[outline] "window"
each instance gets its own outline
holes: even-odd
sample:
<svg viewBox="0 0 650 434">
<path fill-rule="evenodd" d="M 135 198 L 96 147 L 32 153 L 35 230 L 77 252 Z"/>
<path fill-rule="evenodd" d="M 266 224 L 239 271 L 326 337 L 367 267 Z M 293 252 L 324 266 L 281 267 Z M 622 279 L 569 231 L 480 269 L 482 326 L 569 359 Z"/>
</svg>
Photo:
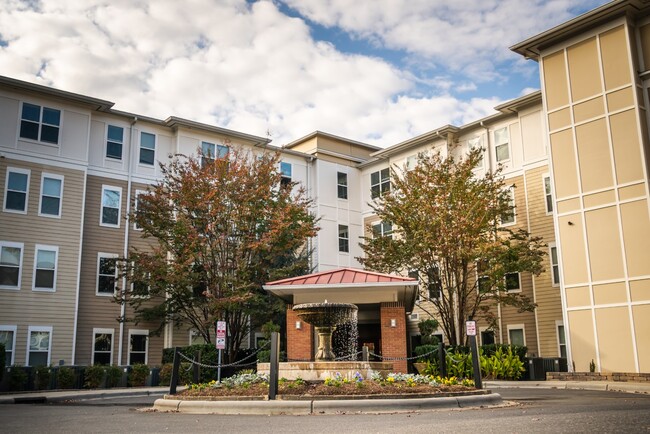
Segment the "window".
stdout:
<svg viewBox="0 0 650 434">
<path fill-rule="evenodd" d="M 410 155 L 412 156 L 408 156 L 406 160 L 406 170 L 409 171 L 414 169 L 417 165 L 417 155 Z"/>
<path fill-rule="evenodd" d="M 479 137 L 475 137 L 468 140 L 468 146 L 470 150 L 479 149 L 481 149 L 481 138 Z M 476 169 L 481 169 L 484 167 L 483 158 L 483 152 L 481 152 L 481 155 L 480 160 L 476 167 Z"/>
<path fill-rule="evenodd" d="M 411 313 L 409 319 L 412 321 L 419 321 L 419 313 Z"/>
<path fill-rule="evenodd" d="M 20 131 L 20 137 L 23 138 L 49 143 L 58 144 L 58 140 L 61 114 L 60 110 L 49 108 L 23 102 Z"/>
<path fill-rule="evenodd" d="M 551 187 L 550 176 L 544 176 L 543 179 L 545 197 L 546 209 L 546 213 L 548 214 L 552 214 L 553 210 L 553 199 Z"/>
<path fill-rule="evenodd" d="M 512 273 L 505 273 L 505 287 L 508 292 L 517 292 L 521 291 L 520 274 L 520 273 L 516 272 Z"/>
<path fill-rule="evenodd" d="M 509 146 L 509 142 L 508 127 L 502 128 L 494 131 L 496 161 L 501 162 L 506 161 L 510 159 Z"/>
<path fill-rule="evenodd" d="M 122 155 L 124 130 L 124 128 L 112 125 L 108 125 L 107 130 L 107 136 L 106 157 L 111 159 L 122 160 Z"/>
<path fill-rule="evenodd" d="M 26 213 L 27 209 L 28 190 L 30 177 L 30 170 L 22 169 L 8 167 L 7 171 L 5 187 L 5 192 L 4 211 Z"/>
<path fill-rule="evenodd" d="M 116 254 L 98 253 L 98 268 L 97 291 L 97 295 L 113 296 L 116 288 L 117 274 L 116 260 L 117 256 Z"/>
<path fill-rule="evenodd" d="M 340 199 L 348 199 L 348 177 L 347 173 L 337 172 L 337 197 Z"/>
<path fill-rule="evenodd" d="M 154 134 L 143 132 L 141 132 L 140 143 L 140 152 L 139 163 L 153 166 L 155 159 L 155 151 L 156 137 Z"/>
<path fill-rule="evenodd" d="M 382 222 L 372 225 L 372 229 L 373 237 L 376 238 L 385 236 L 393 238 L 392 237 L 393 228 L 391 223 L 382 221 Z"/>
<path fill-rule="evenodd" d="M 120 187 L 102 186 L 102 193 L 101 216 L 100 223 L 102 226 L 119 227 L 120 225 L 121 197 L 122 190 Z"/>
<path fill-rule="evenodd" d="M 52 327 L 40 327 L 30 326 L 28 329 L 28 350 L 26 360 L 26 365 L 31 366 L 48 366 L 50 363 L 51 337 L 52 333 Z"/>
<path fill-rule="evenodd" d="M 6 326 L 0 325 L 0 344 L 4 344 L 5 350 L 5 366 L 10 366 L 14 364 L 16 331 L 18 327 L 14 326 Z"/>
<path fill-rule="evenodd" d="M 549 247 L 550 251 L 551 271 L 552 286 L 559 286 L 560 282 L 560 273 L 558 257 L 557 250 L 557 246 L 550 244 Z"/>
<path fill-rule="evenodd" d="M 511 345 L 526 346 L 525 340 L 525 336 L 524 329 L 523 325 L 508 325 L 508 332 L 509 344 Z"/>
<path fill-rule="evenodd" d="M 201 167 L 204 167 L 208 164 L 219 158 L 223 158 L 228 155 L 229 149 L 227 146 L 206 142 L 202 142 L 201 147 Z"/>
<path fill-rule="evenodd" d="M 63 185 L 64 176 L 43 173 L 42 177 L 40 203 L 39 208 L 39 216 L 61 217 L 61 209 Z"/>
<path fill-rule="evenodd" d="M 137 297 L 148 297 L 150 294 L 150 288 L 149 283 L 150 277 L 150 273 L 137 273 L 137 270 L 132 278 L 131 289 L 132 296 Z"/>
<path fill-rule="evenodd" d="M 495 334 L 493 330 L 482 330 L 480 333 L 481 345 L 488 345 L 495 344 Z"/>
<path fill-rule="evenodd" d="M 140 364 L 147 364 L 147 359 L 148 335 L 148 330 L 129 330 L 129 365 Z"/>
<path fill-rule="evenodd" d="M 390 190 L 390 173 L 388 168 L 375 172 L 371 173 L 371 196 L 373 199 L 379 197 Z"/>
<path fill-rule="evenodd" d="M 501 215 L 501 225 L 513 225 L 516 221 L 516 213 L 515 204 L 514 187 L 510 187 L 507 191 L 508 196 L 509 196 L 508 200 L 510 208 L 510 211 Z"/>
<path fill-rule="evenodd" d="M 4 242 L 0 242 L 0 288 L 7 289 L 19 289 L 21 280 L 21 271 L 23 255 L 23 243 Z"/>
<path fill-rule="evenodd" d="M 190 330 L 189 335 L 189 345 L 205 344 L 207 343 L 203 337 L 198 331 L 194 330 Z"/>
<path fill-rule="evenodd" d="M 134 207 L 134 213 L 137 214 L 139 208 L 139 204 L 140 198 L 139 200 L 140 195 L 146 194 L 148 192 L 144 190 L 136 190 L 135 192 Z M 134 219 L 133 228 L 135 230 L 141 231 L 143 229 L 142 228 L 138 226 L 136 221 Z"/>
<path fill-rule="evenodd" d="M 560 323 L 561 324 L 557 324 L 558 351 L 559 357 L 563 358 L 567 358 L 567 350 L 565 332 L 564 325 Z"/>
<path fill-rule="evenodd" d="M 52 246 L 36 245 L 35 250 L 34 272 L 33 285 L 33 290 L 48 291 L 55 291 L 56 287 L 58 248 L 57 246 Z"/>
<path fill-rule="evenodd" d="M 284 162 L 280 162 L 281 182 L 281 186 L 287 186 L 291 184 L 292 180 L 292 166 L 290 163 Z"/>
<path fill-rule="evenodd" d="M 344 225 L 340 225 L 339 224 L 338 229 L 339 252 L 349 252 L 349 231 L 348 226 Z"/>
<path fill-rule="evenodd" d="M 438 264 L 433 264 L 432 267 L 427 270 L 427 292 L 429 300 L 439 299 L 441 295 L 442 285 L 439 266 Z"/>
<path fill-rule="evenodd" d="M 114 329 L 93 328 L 93 341 L 92 364 L 95 365 L 112 365 L 113 343 Z"/>
</svg>

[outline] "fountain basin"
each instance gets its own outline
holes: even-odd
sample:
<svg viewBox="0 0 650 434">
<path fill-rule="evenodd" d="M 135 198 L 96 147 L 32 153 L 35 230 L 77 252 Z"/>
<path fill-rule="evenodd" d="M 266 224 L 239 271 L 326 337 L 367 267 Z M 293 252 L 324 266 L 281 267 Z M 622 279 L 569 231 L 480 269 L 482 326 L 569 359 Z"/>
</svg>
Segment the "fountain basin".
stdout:
<svg viewBox="0 0 650 434">
<path fill-rule="evenodd" d="M 279 372 L 278 377 L 293 380 L 300 378 L 307 381 L 323 381 L 327 378 L 332 378 L 339 374 L 343 377 L 353 381 L 357 372 L 365 379 L 369 378 L 373 372 L 378 373 L 385 377 L 391 372 L 393 372 L 393 362 L 329 361 L 315 361 L 313 362 L 283 362 L 279 363 Z M 257 368 L 257 373 L 270 373 L 270 363 L 258 363 Z"/>
<path fill-rule="evenodd" d="M 319 344 L 315 357 L 316 361 L 335 361 L 335 355 L 332 349 L 332 334 L 338 325 L 346 323 L 356 318 L 358 309 L 356 305 L 347 303 L 307 303 L 294 306 L 293 310 L 300 319 L 314 326 L 315 330 L 318 335 Z"/>
</svg>

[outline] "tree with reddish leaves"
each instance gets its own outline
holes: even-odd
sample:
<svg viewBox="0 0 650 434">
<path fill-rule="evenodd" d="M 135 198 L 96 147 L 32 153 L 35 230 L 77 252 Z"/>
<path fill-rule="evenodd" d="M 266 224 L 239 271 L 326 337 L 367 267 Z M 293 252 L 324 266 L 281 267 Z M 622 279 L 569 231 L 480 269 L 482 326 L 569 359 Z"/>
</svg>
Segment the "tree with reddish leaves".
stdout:
<svg viewBox="0 0 650 434">
<path fill-rule="evenodd" d="M 542 260 L 545 254 L 545 245 L 541 238 L 532 236 L 524 229 L 512 229 L 499 223 L 513 216 L 513 204 L 500 169 L 477 178 L 475 171 L 482 159 L 482 149 L 475 149 L 462 158 L 443 157 L 437 152 L 420 153 L 416 167 L 411 170 L 391 167 L 391 190 L 369 204 L 380 219 L 393 225 L 392 236 L 365 237 L 361 245 L 365 255 L 359 259 L 367 268 L 383 272 L 417 275 L 420 281 L 420 298 L 430 302 L 430 315 L 438 320 L 451 345 L 463 344 L 466 340 L 464 323 L 468 317 L 485 319 L 493 329 L 497 328 L 498 319 L 494 311 L 497 304 L 515 306 L 521 311 L 533 311 L 536 305 L 521 292 L 507 291 L 509 280 L 519 272 L 528 272 L 538 276 L 543 270 Z M 420 303 L 425 311 L 428 303 Z"/>
<path fill-rule="evenodd" d="M 123 272 L 139 291 L 122 291 L 118 301 L 129 304 L 132 317 L 121 320 L 158 321 L 160 332 L 166 324 L 194 329 L 206 342 L 215 342 L 214 329 L 216 320 L 226 320 L 228 329 L 226 360 L 233 361 L 238 349 L 253 328 L 264 323 L 283 307 L 262 290 L 264 282 L 309 273 L 308 239 L 317 234 L 316 220 L 309 210 L 311 203 L 302 187 L 293 183 L 281 186 L 278 153 L 266 152 L 260 155 L 231 147 L 227 155 L 214 158 L 210 155 L 193 159 L 179 154 L 167 165 L 161 165 L 162 179 L 145 193 L 138 196 L 137 210 L 129 216 L 142 230 L 143 237 L 153 239 L 153 246 L 146 250 L 131 249 L 127 258 L 122 261 Z"/>
</svg>

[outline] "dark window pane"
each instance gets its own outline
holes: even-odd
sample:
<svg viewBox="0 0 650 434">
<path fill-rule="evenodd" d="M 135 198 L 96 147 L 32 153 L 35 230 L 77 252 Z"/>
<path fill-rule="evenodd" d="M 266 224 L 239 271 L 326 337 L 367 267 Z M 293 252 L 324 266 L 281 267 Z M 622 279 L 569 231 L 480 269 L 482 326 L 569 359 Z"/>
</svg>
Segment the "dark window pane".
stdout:
<svg viewBox="0 0 650 434">
<path fill-rule="evenodd" d="M 494 332 L 492 331 L 482 331 L 481 334 L 481 344 L 484 345 L 490 345 L 495 343 L 495 339 Z"/>
<path fill-rule="evenodd" d="M 371 189 L 371 196 L 373 199 L 379 197 L 380 195 L 380 186 L 378 185 L 373 185 Z"/>
<path fill-rule="evenodd" d="M 519 273 L 508 273 L 505 275 L 506 283 L 506 289 L 509 290 L 516 290 L 520 289 L 519 278 Z"/>
<path fill-rule="evenodd" d="M 340 185 L 345 185 L 347 186 L 347 173 L 337 172 L 337 183 Z"/>
<path fill-rule="evenodd" d="M 107 143 L 107 147 L 106 156 L 110 158 L 119 159 L 123 158 L 122 157 L 122 143 L 120 143 L 108 141 Z"/>
<path fill-rule="evenodd" d="M 20 137 L 34 140 L 38 140 L 38 136 L 39 124 L 28 121 L 22 121 L 20 131 Z"/>
<path fill-rule="evenodd" d="M 59 127 L 55 127 L 46 125 L 43 124 L 41 132 L 41 141 L 51 143 L 57 144 L 58 142 Z"/>
<path fill-rule="evenodd" d="M 46 352 L 30 352 L 29 355 L 29 366 L 45 366 L 47 365 L 48 353 Z"/>
<path fill-rule="evenodd" d="M 42 123 L 51 125 L 58 126 L 60 125 L 60 110 L 43 107 L 43 116 Z"/>
<path fill-rule="evenodd" d="M 130 365 L 139 364 L 145 364 L 146 353 L 131 353 L 130 356 Z"/>
<path fill-rule="evenodd" d="M 40 106 L 35 105 L 26 103 L 23 103 L 22 118 L 24 120 L 29 120 L 37 122 L 40 122 Z"/>
<path fill-rule="evenodd" d="M 104 294 L 113 294 L 115 290 L 115 278 L 110 276 L 99 276 L 98 283 L 98 292 Z"/>
<path fill-rule="evenodd" d="M 103 207 L 102 210 L 102 223 L 107 224 L 117 225 L 118 223 L 118 209 L 114 208 Z"/>
<path fill-rule="evenodd" d="M 146 350 L 147 336 L 145 335 L 132 335 L 131 338 L 131 351 L 140 352 L 145 352 Z"/>
<path fill-rule="evenodd" d="M 111 356 L 110 352 L 106 353 L 95 353 L 94 358 L 94 364 L 97 365 L 109 365 Z"/>
<path fill-rule="evenodd" d="M 217 145 L 217 156 L 218 158 L 222 158 L 227 156 L 229 152 L 229 146 Z"/>
<path fill-rule="evenodd" d="M 347 199 L 348 197 L 348 191 L 347 186 L 338 185 L 338 198 L 343 199 Z"/>
<path fill-rule="evenodd" d="M 99 334 L 95 334 L 94 351 L 111 351 L 111 345 L 112 335 L 103 333 Z"/>
<path fill-rule="evenodd" d="M 149 294 L 149 289 L 148 285 L 144 282 L 134 282 L 133 285 L 132 290 L 132 294 L 135 296 L 148 296 Z"/>
<path fill-rule="evenodd" d="M 23 211 L 25 210 L 26 198 L 26 194 L 17 192 L 7 191 L 6 201 L 5 208 L 7 209 Z"/>
<path fill-rule="evenodd" d="M 0 266 L 0 285 L 13 286 L 18 286 L 19 269 L 18 267 L 14 267 Z"/>
<path fill-rule="evenodd" d="M 346 239 L 341 239 L 340 237 L 339 242 L 339 252 L 349 252 L 349 241 Z"/>
<path fill-rule="evenodd" d="M 119 142 L 119 143 L 123 142 L 123 129 L 124 128 L 111 125 L 108 126 L 107 137 L 109 141 L 112 141 Z"/>
<path fill-rule="evenodd" d="M 59 215 L 59 209 L 60 199 L 55 197 L 51 197 L 43 196 L 41 204 L 41 213 L 51 215 Z"/>
<path fill-rule="evenodd" d="M 100 261 L 99 274 L 105 275 L 109 275 L 113 276 L 115 273 L 115 259 L 111 258 L 100 258 Z"/>
<path fill-rule="evenodd" d="M 153 134 L 143 132 L 142 134 L 141 132 L 141 148 L 145 148 L 150 150 L 154 150 L 155 148 L 155 135 Z"/>
<path fill-rule="evenodd" d="M 155 154 L 154 150 L 143 148 L 141 148 L 140 153 L 140 158 L 139 162 L 143 164 L 152 165 L 154 164 L 154 158 Z"/>
<path fill-rule="evenodd" d="M 371 174 L 371 185 L 379 184 L 379 172 L 374 172 L 372 173 Z"/>
<path fill-rule="evenodd" d="M 25 192 L 27 191 L 27 187 L 28 175 L 24 173 L 10 172 L 9 174 L 8 185 L 7 187 L 12 190 L 20 191 Z"/>
<path fill-rule="evenodd" d="M 383 182 L 387 180 L 389 180 L 390 173 L 388 168 L 381 170 L 380 175 L 381 173 L 381 181 Z"/>
<path fill-rule="evenodd" d="M 36 270 L 35 283 L 35 288 L 54 288 L 54 270 Z"/>
</svg>

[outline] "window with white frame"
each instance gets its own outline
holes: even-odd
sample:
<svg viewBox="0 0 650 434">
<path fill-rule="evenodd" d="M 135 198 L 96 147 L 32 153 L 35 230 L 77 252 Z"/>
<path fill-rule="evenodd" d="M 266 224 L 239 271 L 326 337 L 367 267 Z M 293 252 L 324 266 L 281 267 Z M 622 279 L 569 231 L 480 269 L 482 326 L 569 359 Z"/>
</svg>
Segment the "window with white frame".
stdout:
<svg viewBox="0 0 650 434">
<path fill-rule="evenodd" d="M 393 228 L 391 223 L 383 221 L 372 225 L 372 233 L 374 238 L 382 237 L 386 236 L 392 238 Z"/>
<path fill-rule="evenodd" d="M 205 344 L 207 343 L 206 341 L 200 333 L 196 330 L 190 330 L 189 335 L 189 345 Z"/>
<path fill-rule="evenodd" d="M 39 211 L 39 216 L 60 217 L 61 215 L 61 210 L 64 176 L 59 175 L 43 173 L 42 178 Z"/>
<path fill-rule="evenodd" d="M 496 343 L 494 330 L 482 329 L 480 332 L 481 345 L 489 345 L 494 344 Z"/>
<path fill-rule="evenodd" d="M 149 283 L 150 279 L 150 273 L 144 273 L 134 270 L 134 271 L 131 277 L 132 280 L 131 285 L 131 290 L 132 296 L 137 297 L 149 297 L 150 293 L 150 287 Z"/>
<path fill-rule="evenodd" d="M 117 274 L 116 260 L 119 255 L 106 253 L 98 253 L 97 278 L 97 287 L 96 294 L 98 295 L 113 296 L 116 288 Z"/>
<path fill-rule="evenodd" d="M 480 135 L 476 137 L 470 138 L 468 141 L 468 148 L 471 150 L 477 149 L 481 149 L 481 140 Z M 480 156 L 481 154 L 480 160 L 477 165 L 476 169 L 482 169 L 484 166 L 483 152 L 481 152 Z"/>
<path fill-rule="evenodd" d="M 140 196 L 147 193 L 147 191 L 143 190 L 137 190 L 135 191 L 134 206 L 134 212 L 136 215 L 139 209 L 140 200 Z M 133 229 L 138 231 L 142 230 L 142 228 L 138 226 L 138 225 L 134 218 L 133 227 Z"/>
<path fill-rule="evenodd" d="M 514 187 L 512 186 L 505 191 L 508 195 L 508 202 L 510 211 L 501 215 L 501 225 L 511 225 L 516 223 L 516 211 L 515 196 Z"/>
<path fill-rule="evenodd" d="M 349 229 L 347 225 L 338 225 L 338 240 L 339 244 L 338 251 L 341 252 L 349 252 Z"/>
<path fill-rule="evenodd" d="M 567 358 L 567 347 L 566 342 L 565 329 L 563 323 L 556 323 L 557 328 L 558 350 L 559 357 L 563 358 Z"/>
<path fill-rule="evenodd" d="M 496 161 L 501 162 L 506 161 L 510 159 L 509 140 L 508 128 L 506 127 L 494 131 Z"/>
<path fill-rule="evenodd" d="M 386 192 L 390 191 L 390 172 L 389 167 L 376 172 L 372 172 L 370 176 L 371 182 L 371 198 L 377 198 L 381 196 Z"/>
<path fill-rule="evenodd" d="M 122 189 L 119 187 L 108 186 L 104 185 L 102 188 L 102 195 L 100 223 L 103 226 L 116 227 L 120 227 L 121 203 L 121 197 Z"/>
<path fill-rule="evenodd" d="M 507 329 L 508 333 L 509 344 L 511 345 L 526 346 L 525 337 L 525 330 L 523 325 L 508 325 Z"/>
<path fill-rule="evenodd" d="M 42 107 L 34 104 L 23 103 L 22 110 L 20 132 L 20 137 L 52 144 L 58 144 L 61 115 L 61 110 L 46 107 Z"/>
<path fill-rule="evenodd" d="M 348 199 L 348 174 L 341 172 L 337 172 L 337 197 L 340 199 Z"/>
<path fill-rule="evenodd" d="M 17 327 L 14 325 L 0 325 L 0 344 L 3 344 L 5 348 L 5 366 L 10 366 L 14 365 L 15 349 L 15 344 Z"/>
<path fill-rule="evenodd" d="M 50 363 L 50 356 L 52 336 L 52 327 L 44 327 L 30 326 L 28 329 L 28 350 L 26 358 L 26 366 L 48 366 Z"/>
<path fill-rule="evenodd" d="M 228 154 L 229 150 L 228 146 L 211 143 L 203 141 L 201 145 L 201 167 L 204 167 L 208 164 L 212 163 L 216 159 L 225 158 Z"/>
<path fill-rule="evenodd" d="M 508 292 L 521 292 L 521 282 L 520 273 L 516 272 L 512 273 L 506 273 L 504 279 L 505 277 L 505 287 Z"/>
<path fill-rule="evenodd" d="M 409 171 L 414 169 L 417 165 L 417 155 L 411 155 L 406 158 L 406 170 Z"/>
<path fill-rule="evenodd" d="M 553 286 L 560 286 L 560 272 L 558 256 L 557 247 L 553 244 L 549 244 L 549 257 L 551 264 L 551 278 Z"/>
<path fill-rule="evenodd" d="M 550 176 L 547 175 L 543 177 L 544 192 L 545 196 L 546 214 L 553 214 L 553 198 L 552 193 Z"/>
<path fill-rule="evenodd" d="M 292 167 L 291 163 L 285 162 L 280 162 L 281 185 L 282 186 L 288 186 L 291 184 L 292 180 Z"/>
<path fill-rule="evenodd" d="M 129 330 L 129 365 L 140 364 L 147 364 L 147 360 L 148 338 L 149 334 L 148 330 Z"/>
<path fill-rule="evenodd" d="M 22 274 L 22 265 L 24 245 L 23 243 L 0 241 L 0 288 L 5 289 L 19 289 L 20 287 Z"/>
<path fill-rule="evenodd" d="M 153 134 L 145 132 L 141 132 L 140 139 L 140 148 L 139 163 L 145 165 L 153 166 L 155 161 L 156 136 Z"/>
<path fill-rule="evenodd" d="M 113 360 L 113 353 L 114 329 L 108 328 L 93 328 L 93 340 L 92 363 L 94 365 L 111 365 Z"/>
<path fill-rule="evenodd" d="M 112 125 L 107 125 L 106 152 L 106 157 L 117 160 L 121 160 L 122 158 L 124 138 L 124 128 L 118 126 Z"/>
<path fill-rule="evenodd" d="M 4 211 L 22 213 L 26 213 L 28 204 L 28 193 L 30 177 L 30 170 L 18 168 L 8 167 L 6 176 L 5 189 Z"/>
<path fill-rule="evenodd" d="M 34 276 L 33 281 L 33 290 L 38 291 L 56 291 L 56 286 L 57 266 L 58 252 L 59 248 L 56 246 L 37 245 L 35 247 Z"/>
</svg>

